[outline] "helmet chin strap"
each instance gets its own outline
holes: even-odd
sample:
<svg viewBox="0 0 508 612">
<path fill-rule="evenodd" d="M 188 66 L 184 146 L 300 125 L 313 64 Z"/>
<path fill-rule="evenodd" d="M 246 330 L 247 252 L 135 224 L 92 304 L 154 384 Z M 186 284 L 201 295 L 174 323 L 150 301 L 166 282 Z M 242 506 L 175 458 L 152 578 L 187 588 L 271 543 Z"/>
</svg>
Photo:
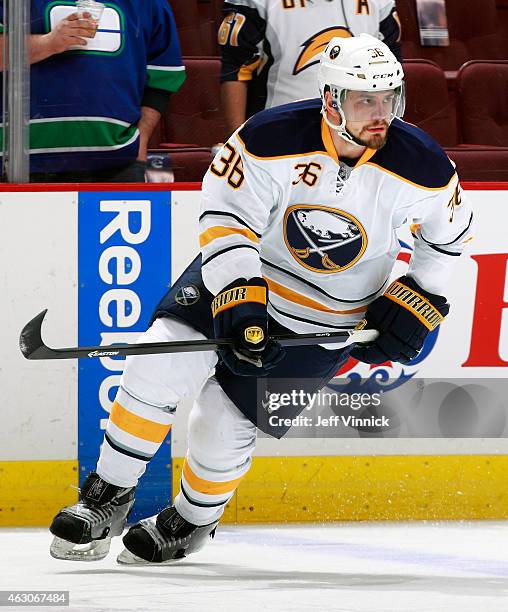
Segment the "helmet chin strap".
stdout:
<svg viewBox="0 0 508 612">
<path fill-rule="evenodd" d="M 337 109 L 341 117 L 342 121 L 340 125 L 332 123 L 327 115 L 326 109 L 324 103 L 321 110 L 321 113 L 326 124 L 332 129 L 337 132 L 340 137 L 348 143 L 357 145 L 362 147 L 366 146 L 347 130 L 345 126 L 346 122 L 345 117 L 341 108 L 340 107 Z"/>
<path fill-rule="evenodd" d="M 340 125 L 332 123 L 328 117 L 325 105 L 323 102 L 321 113 L 326 124 L 332 129 L 337 132 L 340 137 L 344 140 L 350 144 L 355 144 L 362 147 L 367 146 L 363 143 L 347 130 L 346 125 L 346 120 L 342 109 L 339 104 L 336 109 L 340 116 L 342 120 Z M 396 115 L 393 112 L 387 124 L 390 125 Z"/>
</svg>

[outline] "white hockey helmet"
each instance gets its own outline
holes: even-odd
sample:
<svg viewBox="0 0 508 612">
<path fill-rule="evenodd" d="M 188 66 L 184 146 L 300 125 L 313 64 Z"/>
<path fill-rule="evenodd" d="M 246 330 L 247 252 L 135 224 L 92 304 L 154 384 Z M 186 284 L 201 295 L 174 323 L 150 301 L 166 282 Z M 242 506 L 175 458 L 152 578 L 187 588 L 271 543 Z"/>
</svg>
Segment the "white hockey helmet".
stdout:
<svg viewBox="0 0 508 612">
<path fill-rule="evenodd" d="M 323 104 L 322 113 L 326 123 L 348 142 L 356 143 L 355 138 L 346 130 L 346 118 L 342 105 L 348 90 L 373 92 L 394 91 L 391 115 L 388 122 L 391 122 L 395 116 L 402 117 L 405 105 L 404 76 L 402 66 L 387 45 L 378 39 L 368 34 L 361 34 L 356 37 L 344 38 L 336 37 L 332 38 L 320 56 L 320 63 L 318 71 L 318 84 Z M 328 119 L 325 108 L 325 91 L 330 91 L 333 105 L 341 117 L 341 124 L 334 124 Z"/>
</svg>

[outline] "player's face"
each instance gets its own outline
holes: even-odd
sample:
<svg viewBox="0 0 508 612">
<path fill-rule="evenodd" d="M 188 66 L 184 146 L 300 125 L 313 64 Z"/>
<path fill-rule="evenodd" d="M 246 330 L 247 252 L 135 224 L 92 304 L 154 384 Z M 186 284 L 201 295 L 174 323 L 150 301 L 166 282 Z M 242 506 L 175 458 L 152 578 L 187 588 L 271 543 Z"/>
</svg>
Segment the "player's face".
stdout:
<svg viewBox="0 0 508 612">
<path fill-rule="evenodd" d="M 388 127 L 392 117 L 396 95 L 394 91 L 376 92 L 348 91 L 342 104 L 343 111 L 346 118 L 346 129 L 365 146 L 375 149 L 379 149 L 386 143 Z"/>
</svg>

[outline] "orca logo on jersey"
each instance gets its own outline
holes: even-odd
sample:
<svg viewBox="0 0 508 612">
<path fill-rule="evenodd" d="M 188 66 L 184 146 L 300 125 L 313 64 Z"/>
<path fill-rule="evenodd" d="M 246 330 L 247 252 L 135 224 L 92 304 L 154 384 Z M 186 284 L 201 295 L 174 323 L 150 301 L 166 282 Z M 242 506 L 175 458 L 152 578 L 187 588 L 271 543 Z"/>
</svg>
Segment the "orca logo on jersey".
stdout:
<svg viewBox="0 0 508 612">
<path fill-rule="evenodd" d="M 352 33 L 345 27 L 332 27 L 323 30 L 315 34 L 305 41 L 301 46 L 303 48 L 294 66 L 292 75 L 296 75 L 308 68 L 319 63 L 319 56 L 333 37 L 347 38 L 352 37 Z"/>
<path fill-rule="evenodd" d="M 328 274 L 342 271 L 354 265 L 361 257 L 365 251 L 367 244 L 367 235 L 361 223 L 352 215 L 346 212 L 325 206 L 300 204 L 289 207 L 285 213 L 284 222 L 284 237 L 286 245 L 291 254 L 302 266 L 315 272 Z"/>
</svg>

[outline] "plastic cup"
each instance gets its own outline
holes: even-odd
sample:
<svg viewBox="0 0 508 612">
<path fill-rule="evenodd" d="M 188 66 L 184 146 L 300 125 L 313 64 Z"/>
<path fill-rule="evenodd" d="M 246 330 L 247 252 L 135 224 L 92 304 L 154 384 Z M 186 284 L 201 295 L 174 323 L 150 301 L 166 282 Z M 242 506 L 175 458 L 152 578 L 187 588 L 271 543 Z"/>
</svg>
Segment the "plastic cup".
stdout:
<svg viewBox="0 0 508 612">
<path fill-rule="evenodd" d="M 100 20 L 105 8 L 104 4 L 100 2 L 96 2 L 95 0 L 77 0 L 76 3 L 77 11 L 80 18 L 84 18 L 84 13 L 90 14 L 89 19 L 93 22 L 94 26 L 94 30 L 90 32 L 90 39 L 95 37 Z"/>
</svg>

